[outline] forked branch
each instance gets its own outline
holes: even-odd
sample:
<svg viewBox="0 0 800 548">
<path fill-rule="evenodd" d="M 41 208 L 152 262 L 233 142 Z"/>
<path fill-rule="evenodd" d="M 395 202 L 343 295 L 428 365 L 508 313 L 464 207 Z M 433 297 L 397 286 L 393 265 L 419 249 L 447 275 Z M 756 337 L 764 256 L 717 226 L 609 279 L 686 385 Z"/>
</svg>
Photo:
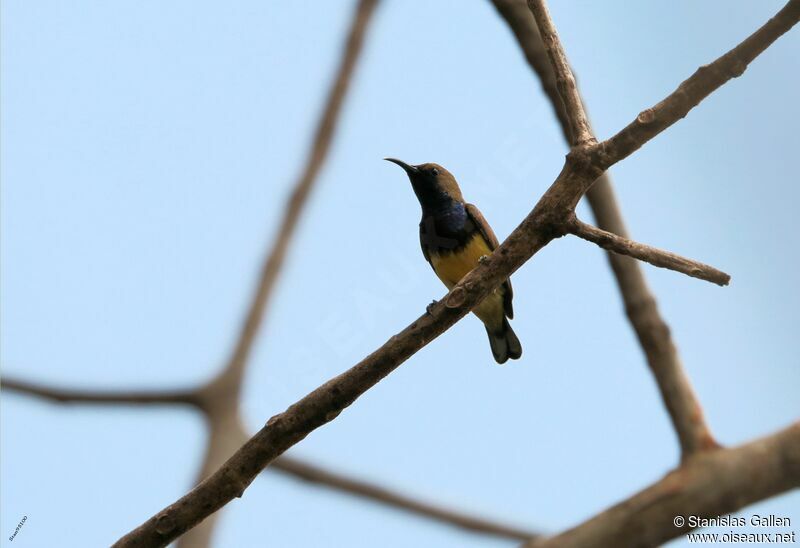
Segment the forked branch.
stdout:
<svg viewBox="0 0 800 548">
<path fill-rule="evenodd" d="M 626 148 L 616 146 L 617 156 L 606 152 L 610 148 L 593 145 L 573 152 L 556 180 L 530 213 L 508 239 L 451 290 L 447 299 L 443 299 L 417 320 L 351 369 L 324 384 L 272 419 L 246 443 L 216 472 L 183 497 L 152 517 L 118 541 L 115 546 L 164 546 L 233 499 L 240 496 L 261 470 L 286 450 L 320 426 L 335 419 L 339 413 L 403 362 L 455 323 L 540 249 L 563 234 L 563 225 L 580 199 L 599 175 L 610 165 L 624 157 Z M 780 13 L 734 50 L 739 63 L 749 62 L 796 23 L 800 10 L 800 0 L 792 0 Z M 682 117 L 681 110 L 667 109 L 657 115 L 659 131 L 633 131 L 633 138 L 642 140 L 628 154 Z M 717 78 L 715 71 L 703 71 L 689 96 L 699 95 L 699 101 L 728 80 Z"/>
<path fill-rule="evenodd" d="M 654 375 L 663 401 L 680 442 L 683 459 L 697 451 L 717 447 L 703 416 L 702 409 L 684 371 L 668 325 L 659 312 L 656 301 L 647 285 L 640 263 L 629 256 L 608 252 L 607 256 L 625 305 L 627 315 Z M 497 10 L 512 30 L 530 66 L 541 82 L 543 90 L 554 110 L 567 143 L 572 143 L 570 125 L 556 85 L 556 78 L 532 15 L 525 0 L 492 0 Z M 608 173 L 603 173 L 585 195 L 599 228 L 623 237 L 628 234 Z"/>
</svg>

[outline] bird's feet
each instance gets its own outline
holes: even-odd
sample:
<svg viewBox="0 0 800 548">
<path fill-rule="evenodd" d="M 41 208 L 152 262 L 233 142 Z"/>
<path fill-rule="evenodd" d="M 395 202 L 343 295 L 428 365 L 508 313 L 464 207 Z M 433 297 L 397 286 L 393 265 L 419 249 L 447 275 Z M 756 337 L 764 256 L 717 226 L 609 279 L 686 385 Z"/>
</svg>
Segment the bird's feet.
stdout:
<svg viewBox="0 0 800 548">
<path fill-rule="evenodd" d="M 426 308 L 426 312 L 428 315 L 432 315 L 432 310 L 434 306 L 438 304 L 438 302 L 437 300 L 433 300 Z"/>
</svg>

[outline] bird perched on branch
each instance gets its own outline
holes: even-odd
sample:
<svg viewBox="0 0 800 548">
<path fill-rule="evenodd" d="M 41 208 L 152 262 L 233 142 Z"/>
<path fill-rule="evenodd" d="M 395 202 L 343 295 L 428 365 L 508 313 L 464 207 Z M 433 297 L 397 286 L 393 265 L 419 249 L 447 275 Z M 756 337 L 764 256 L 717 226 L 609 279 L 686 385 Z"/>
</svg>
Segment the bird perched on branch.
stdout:
<svg viewBox="0 0 800 548">
<path fill-rule="evenodd" d="M 411 165 L 393 158 L 385 158 L 405 170 L 423 210 L 420 224 L 420 238 L 423 255 L 443 283 L 450 289 L 478 264 L 482 256 L 488 256 L 499 244 L 495 234 L 476 206 L 465 202 L 454 176 L 440 165 L 433 163 Z M 513 317 L 512 299 L 513 295 L 510 280 L 506 280 L 473 309 L 474 314 L 485 324 L 493 356 L 498 363 L 503 364 L 509 359 L 519 359 L 522 351 L 520 342 L 507 320 Z"/>
</svg>

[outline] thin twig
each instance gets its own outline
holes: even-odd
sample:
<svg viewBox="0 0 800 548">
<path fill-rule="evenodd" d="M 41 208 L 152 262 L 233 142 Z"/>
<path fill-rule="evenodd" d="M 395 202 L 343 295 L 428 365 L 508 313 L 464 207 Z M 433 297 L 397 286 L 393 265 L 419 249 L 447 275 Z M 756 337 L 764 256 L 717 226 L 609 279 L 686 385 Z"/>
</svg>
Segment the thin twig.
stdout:
<svg viewBox="0 0 800 548">
<path fill-rule="evenodd" d="M 529 548 L 600 548 L 615 546 L 655 547 L 675 538 L 685 535 L 697 526 L 697 518 L 713 518 L 730 513 L 750 504 L 796 488 L 800 487 L 800 421 L 779 432 L 735 448 L 720 449 L 698 454 L 654 484 L 575 527 L 555 536 L 526 544 Z"/>
<path fill-rule="evenodd" d="M 397 508 L 403 509 L 420 516 L 451 524 L 459 528 L 479 533 L 494 535 L 523 541 L 538 538 L 539 535 L 530 531 L 494 522 L 487 519 L 458 512 L 396 493 L 378 485 L 339 474 L 291 457 L 283 456 L 274 461 L 268 469 L 278 469 L 301 480 L 319 484 Z"/>
<path fill-rule="evenodd" d="M 75 389 L 59 388 L 12 378 L 3 378 L 0 382 L 0 387 L 5 390 L 34 396 L 57 403 L 67 404 L 72 403 L 93 404 L 150 405 L 191 405 L 199 408 L 199 398 L 194 390 L 139 390 L 101 391 L 85 389 Z"/>
<path fill-rule="evenodd" d="M 730 281 L 729 275 L 715 268 L 700 262 L 666 251 L 633 241 L 584 223 L 576 219 L 571 225 L 569 231 L 574 235 L 597 245 L 602 248 L 615 253 L 632 257 L 655 266 L 675 271 L 722 286 L 727 285 Z"/>
<path fill-rule="evenodd" d="M 273 417 L 218 470 L 187 494 L 152 517 L 119 540 L 114 546 L 164 546 L 233 499 L 240 496 L 261 470 L 286 450 L 320 426 L 335 419 L 343 410 L 417 351 L 449 328 L 544 246 L 566 232 L 565 226 L 577 203 L 601 172 L 605 165 L 595 146 L 586 151 L 573 149 L 557 179 L 540 200 L 534 209 L 498 248 L 460 281 L 449 293 L 426 313 L 354 367 L 324 384 L 291 406 L 284 412 Z M 760 49 L 747 46 L 746 52 L 754 57 L 796 23 L 799 11 L 791 6 L 800 6 L 800 0 L 793 1 L 751 37 L 748 42 L 755 40 L 763 45 Z M 672 124 L 680 118 L 680 111 L 668 111 Z M 642 139 L 650 139 L 656 134 L 636 133 Z M 725 81 L 714 80 L 719 87 Z"/>
</svg>

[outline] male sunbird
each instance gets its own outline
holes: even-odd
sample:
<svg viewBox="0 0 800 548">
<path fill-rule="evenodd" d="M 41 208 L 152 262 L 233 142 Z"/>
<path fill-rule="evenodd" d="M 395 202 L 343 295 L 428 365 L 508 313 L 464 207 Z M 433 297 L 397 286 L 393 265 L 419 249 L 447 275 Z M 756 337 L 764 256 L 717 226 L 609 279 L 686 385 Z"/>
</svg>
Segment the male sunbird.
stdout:
<svg viewBox="0 0 800 548">
<path fill-rule="evenodd" d="M 443 283 L 450 289 L 478 264 L 482 256 L 488 256 L 499 244 L 494 232 L 476 206 L 465 202 L 459 187 L 453 175 L 440 165 L 433 163 L 411 165 L 393 158 L 385 159 L 405 169 L 422 209 L 422 219 L 420 223 L 420 239 L 423 255 Z M 513 295 L 510 280 L 506 280 L 473 309 L 474 314 L 484 323 L 489 339 L 492 353 L 497 363 L 503 364 L 509 359 L 519 359 L 522 352 L 521 343 L 507 321 L 513 317 L 512 299 Z"/>
</svg>

